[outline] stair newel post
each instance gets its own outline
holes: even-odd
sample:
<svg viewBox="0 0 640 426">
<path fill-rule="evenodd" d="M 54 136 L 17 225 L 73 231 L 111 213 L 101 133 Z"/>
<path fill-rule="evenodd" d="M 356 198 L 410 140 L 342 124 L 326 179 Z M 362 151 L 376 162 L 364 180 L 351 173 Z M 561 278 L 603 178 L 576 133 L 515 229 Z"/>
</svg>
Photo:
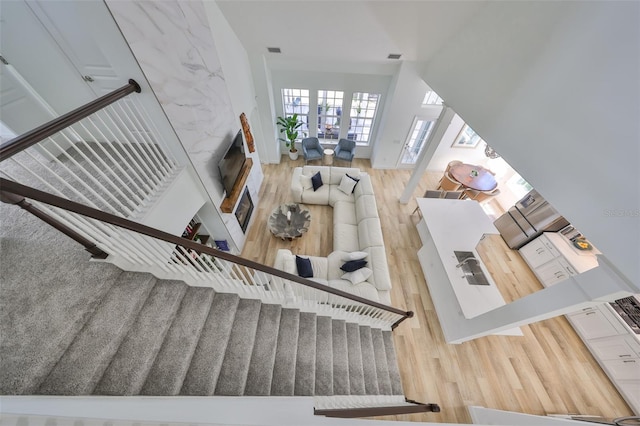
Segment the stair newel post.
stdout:
<svg viewBox="0 0 640 426">
<path fill-rule="evenodd" d="M 400 323 L 409 318 L 411 318 L 414 316 L 414 312 L 412 311 L 407 311 L 404 316 L 397 321 L 391 326 L 391 330 L 394 330 Z"/>
<path fill-rule="evenodd" d="M 92 242 L 81 235 L 72 229 L 31 204 L 23 197 L 0 189 L 0 201 L 9 204 L 16 205 L 26 211 L 37 217 L 80 244 L 96 259 L 105 259 L 109 256 Z"/>
</svg>

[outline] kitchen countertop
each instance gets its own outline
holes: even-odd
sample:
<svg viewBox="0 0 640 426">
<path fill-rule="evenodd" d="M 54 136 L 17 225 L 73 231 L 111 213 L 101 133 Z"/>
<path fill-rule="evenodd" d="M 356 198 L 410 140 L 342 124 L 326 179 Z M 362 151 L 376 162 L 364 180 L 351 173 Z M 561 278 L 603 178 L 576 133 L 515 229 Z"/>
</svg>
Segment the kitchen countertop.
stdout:
<svg viewBox="0 0 640 426">
<path fill-rule="evenodd" d="M 453 200 L 418 198 L 417 202 L 423 217 L 423 222 L 434 244 L 452 288 L 464 318 L 469 319 L 506 304 L 491 275 L 486 268 L 476 250 L 476 246 L 485 234 L 499 234 L 493 222 L 484 212 L 477 202 L 470 200 Z M 458 262 L 453 251 L 471 251 L 478 261 L 490 285 L 470 285 L 462 275 L 460 269 L 455 267 Z M 505 331 L 499 334 L 521 335 L 522 331 L 518 328 Z M 429 236 L 421 235 L 424 243 Z M 419 233 L 422 226 L 418 226 Z"/>
<path fill-rule="evenodd" d="M 544 234 L 554 246 L 576 271 L 578 273 L 582 273 L 598 266 L 596 254 L 602 254 L 595 247 L 591 250 L 586 251 L 582 251 L 574 247 L 571 241 L 564 237 L 559 233 L 545 232 Z"/>
</svg>

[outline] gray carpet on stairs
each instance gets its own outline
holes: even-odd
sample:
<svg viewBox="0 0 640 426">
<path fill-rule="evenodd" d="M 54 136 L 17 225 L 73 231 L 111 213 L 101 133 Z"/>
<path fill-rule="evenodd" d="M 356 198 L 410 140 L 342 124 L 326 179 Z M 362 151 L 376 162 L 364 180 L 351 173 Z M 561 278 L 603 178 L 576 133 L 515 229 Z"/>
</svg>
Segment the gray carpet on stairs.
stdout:
<svg viewBox="0 0 640 426">
<path fill-rule="evenodd" d="M 154 361 L 145 383 L 140 393 L 144 395 L 178 395 L 190 364 L 207 317 L 209 313 L 213 299 L 214 293 L 212 289 L 200 287 L 189 287 L 183 299 L 179 310 L 166 336 L 162 346 Z"/>
<path fill-rule="evenodd" d="M 137 318 L 110 363 L 93 393 L 101 395 L 135 395 L 139 394 L 154 360 L 160 349 L 166 334 L 176 316 L 180 303 L 186 292 L 187 285 L 180 281 L 158 281 L 146 301 Z"/>
<path fill-rule="evenodd" d="M 265 396 L 270 394 L 276 354 L 278 334 L 279 326 L 283 308 L 279 305 L 269 304 L 262 304 L 260 312 L 260 316 L 254 345 L 245 388 L 245 394 L 250 395 Z"/>
<path fill-rule="evenodd" d="M 248 299 L 240 299 L 229 338 L 222 366 L 217 381 L 215 395 L 223 395 L 238 396 L 243 395 L 247 376 L 259 318 L 261 301 Z"/>
<path fill-rule="evenodd" d="M 322 316 L 317 318 L 316 347 L 316 364 L 315 387 L 315 395 L 333 395 L 333 356 L 332 333 L 332 319 L 329 317 Z"/>
<path fill-rule="evenodd" d="M 271 391 L 271 395 L 292 396 L 294 393 L 296 365 L 297 346 L 300 318 L 299 311 L 286 309 L 282 313 L 278 334 L 278 338 L 272 382 Z"/>
<path fill-rule="evenodd" d="M 189 287 L 181 281 L 159 280 L 149 274 L 124 272 L 109 264 L 89 261 L 89 255 L 77 244 L 23 211 L 0 203 L 1 222 L 0 303 L 0 394 L 103 395 L 293 395 L 403 394 L 391 333 L 297 310 L 240 298 L 234 294 L 215 293 L 209 288 Z"/>
<path fill-rule="evenodd" d="M 336 395 L 346 395 L 350 394 L 349 361 L 348 354 L 348 349 L 346 323 L 344 320 L 332 320 L 332 347 L 333 369 L 333 393 Z"/>
<path fill-rule="evenodd" d="M 213 395 L 226 350 L 227 343 L 230 335 L 234 317 L 240 300 L 238 296 L 233 294 L 216 293 L 199 341 L 193 356 L 183 385 L 180 394 L 185 395 Z"/>
</svg>

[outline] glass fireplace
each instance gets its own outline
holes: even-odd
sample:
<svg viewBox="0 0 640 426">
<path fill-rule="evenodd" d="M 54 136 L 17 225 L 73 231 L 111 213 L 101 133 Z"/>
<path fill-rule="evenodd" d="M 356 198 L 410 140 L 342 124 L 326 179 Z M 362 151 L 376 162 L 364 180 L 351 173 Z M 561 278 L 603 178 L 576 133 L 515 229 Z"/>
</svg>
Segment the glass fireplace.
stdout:
<svg viewBox="0 0 640 426">
<path fill-rule="evenodd" d="M 247 187 L 246 186 L 237 208 L 235 212 L 235 215 L 242 229 L 243 233 L 245 233 L 254 207 L 252 200 Z"/>
</svg>

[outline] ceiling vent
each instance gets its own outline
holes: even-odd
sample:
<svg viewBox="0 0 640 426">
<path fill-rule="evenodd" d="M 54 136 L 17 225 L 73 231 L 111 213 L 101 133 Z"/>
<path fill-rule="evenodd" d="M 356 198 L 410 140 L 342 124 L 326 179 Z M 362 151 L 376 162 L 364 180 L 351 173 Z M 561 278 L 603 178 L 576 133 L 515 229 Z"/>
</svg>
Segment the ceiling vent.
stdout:
<svg viewBox="0 0 640 426">
<path fill-rule="evenodd" d="M 389 54 L 387 58 L 390 59 L 400 59 L 401 55 L 402 54 Z"/>
<path fill-rule="evenodd" d="M 267 47 L 268 52 L 273 53 L 281 53 L 281 49 L 278 47 Z"/>
</svg>

